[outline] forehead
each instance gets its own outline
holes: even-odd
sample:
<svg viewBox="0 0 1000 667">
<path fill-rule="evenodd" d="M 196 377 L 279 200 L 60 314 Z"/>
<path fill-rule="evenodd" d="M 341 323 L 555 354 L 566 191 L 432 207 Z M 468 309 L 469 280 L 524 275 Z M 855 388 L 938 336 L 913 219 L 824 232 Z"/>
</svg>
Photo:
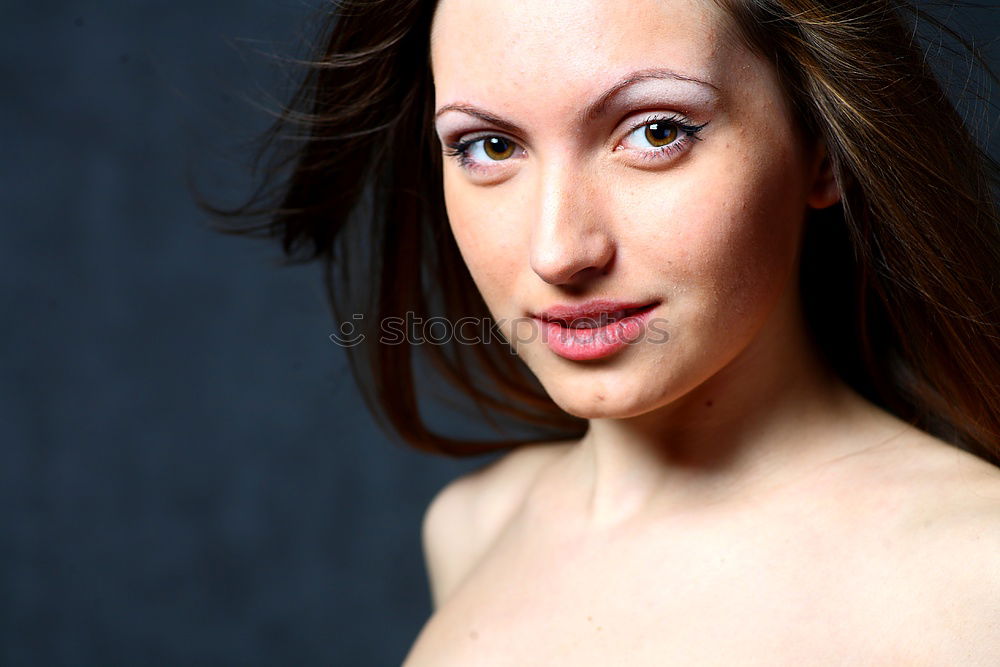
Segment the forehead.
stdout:
<svg viewBox="0 0 1000 667">
<path fill-rule="evenodd" d="M 563 98 L 587 91 L 626 72 L 655 67 L 668 67 L 680 73 L 711 82 L 721 82 L 734 67 L 737 50 L 726 34 L 728 18 L 713 0 L 440 0 L 435 13 L 431 36 L 431 57 L 438 102 L 458 96 L 500 98 L 512 101 L 530 95 L 529 104 L 545 104 L 540 96 L 550 92 Z"/>
</svg>

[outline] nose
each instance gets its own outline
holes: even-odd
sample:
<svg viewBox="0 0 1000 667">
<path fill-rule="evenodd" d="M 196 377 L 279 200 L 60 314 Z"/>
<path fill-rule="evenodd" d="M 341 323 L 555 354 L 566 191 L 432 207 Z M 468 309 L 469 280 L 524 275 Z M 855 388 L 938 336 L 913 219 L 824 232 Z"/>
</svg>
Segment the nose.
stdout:
<svg viewBox="0 0 1000 667">
<path fill-rule="evenodd" d="M 530 264 L 535 273 L 547 283 L 555 285 L 578 285 L 607 273 L 615 256 L 615 243 L 606 220 L 602 214 L 603 206 L 599 186 L 582 176 L 579 169 L 575 170 L 568 166 L 550 165 L 541 175 L 537 191 L 536 221 L 532 229 Z"/>
</svg>

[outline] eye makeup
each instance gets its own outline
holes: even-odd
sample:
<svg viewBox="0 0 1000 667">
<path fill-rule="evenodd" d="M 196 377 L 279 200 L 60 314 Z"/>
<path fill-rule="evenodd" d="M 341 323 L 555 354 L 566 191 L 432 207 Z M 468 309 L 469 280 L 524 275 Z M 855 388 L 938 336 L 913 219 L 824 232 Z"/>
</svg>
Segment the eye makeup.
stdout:
<svg viewBox="0 0 1000 667">
<path fill-rule="evenodd" d="M 628 151 L 630 157 L 634 157 L 646 163 L 661 162 L 686 150 L 693 141 L 700 140 L 698 134 L 709 122 L 694 125 L 683 115 L 677 113 L 648 115 L 641 122 L 632 125 L 615 147 L 615 151 Z M 446 144 L 445 155 L 454 158 L 462 169 L 474 173 L 489 173 L 500 167 L 501 163 L 526 157 L 527 151 L 514 140 L 500 134 L 477 133 Z M 627 140 L 634 136 L 647 141 L 650 149 L 630 148 Z"/>
<path fill-rule="evenodd" d="M 578 128 L 566 128 L 586 143 L 588 133 L 607 145 L 625 161 L 648 168 L 669 163 L 670 159 L 689 149 L 720 104 L 721 94 L 715 86 L 701 81 L 664 77 L 654 74 L 635 77 L 610 90 L 588 106 L 580 116 L 572 121 Z M 443 106 L 436 116 L 451 115 L 459 117 L 441 122 L 438 129 L 446 156 L 453 158 L 462 169 L 470 174 L 487 178 L 492 175 L 500 178 L 519 160 L 526 157 L 532 145 L 528 132 L 509 120 L 470 104 L 457 103 Z M 623 129 L 631 117 L 641 117 L 644 109 L 645 115 L 643 120 Z M 665 138 L 664 131 L 670 134 L 670 141 L 657 141 L 656 137 Z M 614 129 L 605 122 L 619 117 Z M 499 147 L 502 151 L 490 150 Z"/>
</svg>

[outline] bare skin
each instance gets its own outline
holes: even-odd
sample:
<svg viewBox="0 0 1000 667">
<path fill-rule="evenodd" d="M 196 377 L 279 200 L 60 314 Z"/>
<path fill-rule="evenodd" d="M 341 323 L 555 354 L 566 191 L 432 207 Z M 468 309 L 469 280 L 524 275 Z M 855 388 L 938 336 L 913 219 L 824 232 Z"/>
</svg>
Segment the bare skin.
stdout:
<svg viewBox="0 0 1000 667">
<path fill-rule="evenodd" d="M 654 510 L 613 527 L 594 529 L 569 463 L 580 443 L 549 443 L 521 448 L 446 487 L 431 504 L 425 522 L 425 545 L 436 611 L 421 632 L 404 664 L 408 667 L 466 665 L 1000 665 L 1000 478 L 995 467 L 901 424 L 898 436 L 872 449 L 832 461 L 797 479 L 748 497 L 706 505 L 697 513 Z"/>
<path fill-rule="evenodd" d="M 582 441 L 528 446 L 446 487 L 428 508 L 424 544 L 437 609 L 409 654 L 406 665 L 921 664 L 1000 664 L 1000 470 L 910 427 L 865 401 L 831 374 L 807 335 L 797 285 L 799 240 L 807 211 L 833 205 L 840 197 L 822 146 L 804 140 L 771 67 L 727 36 L 727 18 L 708 0 L 631 0 L 627 5 L 591 0 L 441 0 L 435 16 L 431 50 L 442 144 L 499 136 L 514 149 L 498 160 L 480 143 L 462 160 L 446 159 L 443 177 L 451 229 L 484 299 L 515 349 L 560 408 L 590 421 Z M 641 342 L 598 362 L 569 361 L 538 340 L 520 337 L 512 322 L 553 304 L 589 299 L 652 300 L 670 336 L 665 344 Z M 641 123 L 674 114 L 703 127 L 698 138 L 664 151 L 642 143 Z"/>
</svg>

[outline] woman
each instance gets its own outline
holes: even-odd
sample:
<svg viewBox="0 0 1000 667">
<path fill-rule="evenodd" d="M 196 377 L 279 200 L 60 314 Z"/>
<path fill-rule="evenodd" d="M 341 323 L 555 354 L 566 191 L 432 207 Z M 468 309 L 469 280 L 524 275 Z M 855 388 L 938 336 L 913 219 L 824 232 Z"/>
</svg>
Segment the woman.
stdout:
<svg viewBox="0 0 1000 667">
<path fill-rule="evenodd" d="M 324 259 L 334 306 L 342 319 L 361 312 L 371 326 L 407 314 L 490 318 L 506 341 L 415 348 L 370 338 L 352 351 L 370 354 L 372 398 L 400 434 L 419 447 L 454 455 L 473 454 L 525 442 L 473 443 L 431 432 L 420 418 L 411 356 L 424 351 L 480 408 L 546 426 L 552 437 L 520 446 L 441 490 L 424 516 L 424 545 L 436 611 L 415 642 L 406 665 L 919 664 L 1000 664 L 1000 401 L 996 277 L 1000 272 L 994 165 L 975 144 L 928 69 L 901 7 L 888 0 L 635 0 L 628 3 L 569 0 L 430 0 L 402 2 L 346 2 L 296 102 L 277 129 L 304 122 L 309 134 L 277 164 L 279 209 L 268 209 L 266 195 L 237 213 L 271 214 L 265 224 L 237 230 L 280 235 L 291 259 Z M 371 291 L 356 289 L 370 260 L 378 271 Z"/>
</svg>

